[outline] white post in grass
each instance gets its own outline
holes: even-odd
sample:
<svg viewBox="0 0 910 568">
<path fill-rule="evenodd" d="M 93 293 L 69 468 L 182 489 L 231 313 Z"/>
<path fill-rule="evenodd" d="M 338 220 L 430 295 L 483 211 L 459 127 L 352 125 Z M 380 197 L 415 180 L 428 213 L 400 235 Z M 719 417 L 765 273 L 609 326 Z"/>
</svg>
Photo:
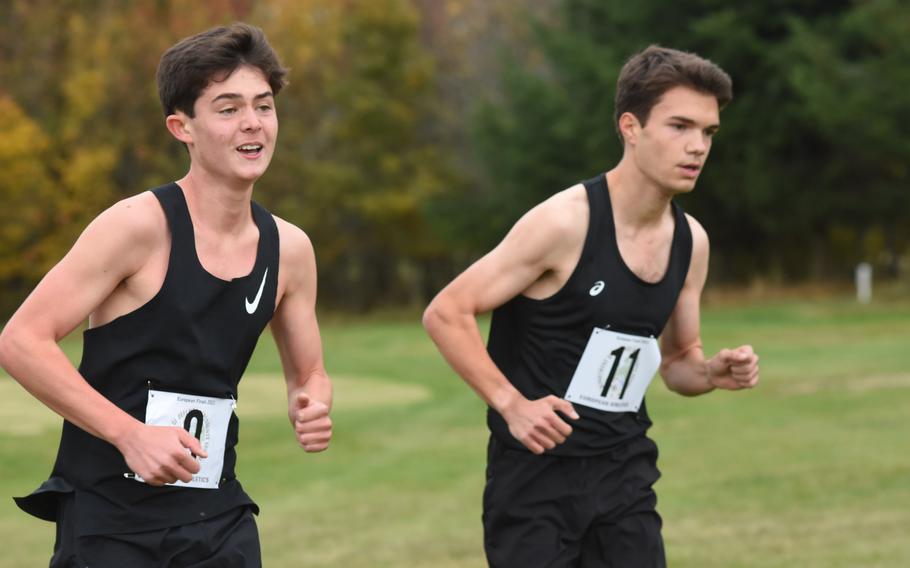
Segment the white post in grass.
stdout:
<svg viewBox="0 0 910 568">
<path fill-rule="evenodd" d="M 870 302 L 872 295 L 872 267 L 868 262 L 863 262 L 857 265 L 855 272 L 856 293 L 858 302 L 862 304 L 866 304 Z"/>
</svg>

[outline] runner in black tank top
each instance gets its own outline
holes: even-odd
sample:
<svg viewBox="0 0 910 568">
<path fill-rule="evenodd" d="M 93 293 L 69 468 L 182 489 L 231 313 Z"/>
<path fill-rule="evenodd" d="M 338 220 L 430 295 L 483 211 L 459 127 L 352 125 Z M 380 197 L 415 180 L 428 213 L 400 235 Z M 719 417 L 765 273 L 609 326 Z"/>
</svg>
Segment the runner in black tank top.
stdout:
<svg viewBox="0 0 910 568">
<path fill-rule="evenodd" d="M 693 190 L 719 123 L 719 109 L 731 98 L 729 77 L 713 64 L 694 55 L 653 46 L 629 59 L 617 83 L 616 126 L 624 144 L 623 158 L 613 170 L 558 193 L 526 213 L 497 247 L 471 266 L 437 295 L 424 314 L 424 325 L 451 366 L 488 405 L 489 447 L 483 506 L 484 546 L 490 567 L 585 567 L 660 568 L 666 565 L 653 485 L 658 478 L 656 445 L 645 435 L 651 423 L 644 402 L 645 389 L 658 368 L 668 388 L 685 395 L 703 394 L 717 388 L 736 390 L 754 386 L 758 379 L 757 358 L 750 346 L 722 350 L 708 360 L 700 344 L 699 303 L 707 272 L 708 240 L 703 228 L 672 201 L 674 196 Z M 493 311 L 488 343 L 485 348 L 475 319 L 478 314 Z"/>
<path fill-rule="evenodd" d="M 672 312 L 688 272 L 692 248 L 692 236 L 683 211 L 676 203 L 672 204 L 675 223 L 669 264 L 660 282 L 649 283 L 639 279 L 623 262 L 616 241 L 612 209 L 604 176 L 600 175 L 584 182 L 590 208 L 589 225 L 580 260 L 566 283 L 558 292 L 543 300 L 535 300 L 521 294 L 494 310 L 489 335 L 488 350 L 493 361 L 527 399 L 537 399 L 549 395 L 564 396 L 583 352 L 594 329 L 601 328 L 644 337 L 658 337 Z M 651 423 L 644 403 L 637 412 L 605 412 L 576 404 L 576 411 L 583 417 L 572 424 L 574 431 L 567 440 L 550 451 L 549 455 L 578 456 L 597 455 L 645 434 Z M 508 427 L 500 414 L 491 409 L 487 412 L 490 431 L 506 446 L 527 451 L 509 432 Z"/>
<path fill-rule="evenodd" d="M 201 265 L 196 254 L 192 222 L 180 187 L 174 183 L 151 190 L 161 203 L 171 229 L 170 259 L 164 283 L 154 298 L 140 308 L 102 326 L 85 330 L 82 362 L 78 370 L 96 390 L 140 421 L 145 421 L 149 389 L 239 399 L 238 384 L 260 335 L 275 310 L 278 269 L 278 233 L 273 217 L 255 202 L 251 209 L 260 234 L 254 269 L 246 276 L 226 282 L 211 275 Z M 144 531 L 191 523 L 245 504 L 256 508 L 234 475 L 239 420 L 232 413 L 227 434 L 220 484 L 216 490 L 176 487 L 154 487 L 123 477 L 130 470 L 114 446 L 65 421 L 60 447 L 52 475 L 35 494 L 17 501 L 26 511 L 51 521 L 56 517 L 56 504 L 49 492 L 75 491 L 80 504 L 75 521 L 81 535 Z M 252 315 L 244 306 L 248 298 L 259 298 Z"/>
<path fill-rule="evenodd" d="M 331 438 L 332 385 L 325 371 L 315 309 L 316 272 L 313 248 L 303 231 L 275 217 L 252 200 L 253 184 L 268 168 L 279 127 L 273 101 L 283 85 L 285 71 L 260 30 L 242 23 L 209 30 L 178 43 L 165 53 L 159 66 L 159 90 L 169 132 L 189 150 L 191 168 L 180 181 L 122 200 L 97 217 L 9 321 L 0 338 L 0 362 L 15 379 L 65 419 L 57 459 L 50 477 L 35 493 L 16 501 L 27 512 L 58 524 L 51 568 L 75 566 L 148 568 L 202 566 L 261 567 L 258 534 L 253 514 L 259 511 L 234 475 L 240 424 L 233 410 L 242 397 L 238 386 L 261 332 L 270 323 L 286 374 L 289 418 L 298 444 L 308 453 L 325 450 Z M 56 343 L 88 318 L 82 362 L 77 371 Z"/>
</svg>

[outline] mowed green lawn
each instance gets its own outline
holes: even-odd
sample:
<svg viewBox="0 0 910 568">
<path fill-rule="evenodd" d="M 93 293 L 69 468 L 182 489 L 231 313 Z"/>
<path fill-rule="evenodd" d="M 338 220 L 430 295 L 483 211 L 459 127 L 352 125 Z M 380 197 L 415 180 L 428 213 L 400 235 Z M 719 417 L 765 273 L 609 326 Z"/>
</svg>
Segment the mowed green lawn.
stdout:
<svg viewBox="0 0 910 568">
<path fill-rule="evenodd" d="M 669 562 L 671 567 L 910 567 L 910 428 L 910 302 L 897 301 L 861 307 L 847 300 L 766 303 L 742 308 L 707 308 L 704 313 L 703 334 L 707 351 L 748 342 L 761 354 L 762 382 L 757 390 L 687 399 L 668 392 L 658 380 L 650 387 L 649 403 L 664 476 L 657 486 Z M 486 437 L 483 404 L 446 367 L 415 319 L 323 323 L 327 367 L 336 380 L 335 437 L 329 452 L 309 456 L 296 447 L 287 422 L 279 362 L 270 338 L 264 336 L 240 391 L 241 434 L 239 476 L 262 509 L 259 521 L 266 567 L 484 567 L 480 522 Z M 46 567 L 54 536 L 53 526 L 20 513 L 9 497 L 30 492 L 50 471 L 59 434 L 59 419 L 28 397 L 10 378 L 0 378 L 0 529 L 4 545 L 0 568 Z M 78 341 L 66 345 L 78 353 Z"/>
</svg>

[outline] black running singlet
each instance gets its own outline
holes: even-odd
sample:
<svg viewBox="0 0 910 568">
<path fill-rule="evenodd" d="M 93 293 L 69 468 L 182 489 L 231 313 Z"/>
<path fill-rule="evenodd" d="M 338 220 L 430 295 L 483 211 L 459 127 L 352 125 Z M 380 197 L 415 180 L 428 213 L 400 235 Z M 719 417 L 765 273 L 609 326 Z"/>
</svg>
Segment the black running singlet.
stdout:
<svg viewBox="0 0 910 568">
<path fill-rule="evenodd" d="M 152 190 L 165 212 L 171 235 L 171 249 L 166 276 L 159 292 L 143 306 L 104 325 L 86 330 L 80 371 L 92 387 L 136 419 L 144 422 L 150 389 L 220 398 L 237 398 L 237 388 L 260 335 L 275 311 L 279 262 L 278 230 L 272 215 L 256 203 L 251 203 L 253 218 L 260 232 L 254 269 L 247 275 L 225 282 L 204 270 L 196 253 L 193 226 L 181 187 L 173 183 Z M 58 494 L 75 491 L 79 534 L 109 534 L 151 530 L 181 525 L 209 518 L 238 506 L 256 506 L 244 492 L 234 473 L 239 424 L 235 414 L 230 414 L 221 477 L 217 490 L 171 486 L 155 487 L 123 477 L 129 470 L 117 448 L 64 420 L 58 456 L 51 476 L 36 492 L 16 502 L 28 513 L 54 521 Z"/>
<path fill-rule="evenodd" d="M 692 248 L 691 231 L 682 209 L 676 204 L 672 204 L 675 226 L 667 271 L 658 283 L 649 283 L 638 278 L 627 266 L 620 255 L 605 174 L 584 182 L 589 204 L 589 225 L 580 260 L 564 286 L 552 296 L 538 301 L 521 294 L 493 311 L 487 351 L 501 371 L 524 396 L 532 400 L 551 395 L 564 397 L 582 354 L 595 327 L 632 335 L 658 337 L 672 313 L 688 272 Z M 547 453 L 562 456 L 589 456 L 607 451 L 645 433 L 651 424 L 643 402 L 638 412 L 607 412 L 579 404 L 573 405 L 581 419 L 574 421 L 567 419 L 574 431 L 566 441 Z M 496 410 L 488 409 L 488 425 L 493 435 L 513 449 L 526 449 L 509 432 L 507 423 Z"/>
</svg>

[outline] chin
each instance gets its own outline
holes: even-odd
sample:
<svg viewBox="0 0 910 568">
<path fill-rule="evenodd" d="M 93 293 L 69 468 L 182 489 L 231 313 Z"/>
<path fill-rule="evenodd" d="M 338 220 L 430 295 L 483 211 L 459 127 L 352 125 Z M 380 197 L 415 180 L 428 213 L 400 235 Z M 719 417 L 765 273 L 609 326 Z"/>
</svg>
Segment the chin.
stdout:
<svg viewBox="0 0 910 568">
<path fill-rule="evenodd" d="M 253 169 L 251 168 L 236 172 L 235 174 L 238 179 L 249 182 L 254 182 L 264 175 L 267 169 L 267 163 L 266 166 Z"/>
<path fill-rule="evenodd" d="M 244 182 L 249 183 L 254 183 L 260 179 L 265 172 L 261 172 L 254 175 L 248 175 L 250 174 L 238 176 L 238 178 Z"/>
<path fill-rule="evenodd" d="M 670 191 L 676 194 L 683 194 L 691 192 L 694 190 L 696 184 L 696 180 L 683 180 L 672 184 L 668 184 L 667 187 Z"/>
</svg>

